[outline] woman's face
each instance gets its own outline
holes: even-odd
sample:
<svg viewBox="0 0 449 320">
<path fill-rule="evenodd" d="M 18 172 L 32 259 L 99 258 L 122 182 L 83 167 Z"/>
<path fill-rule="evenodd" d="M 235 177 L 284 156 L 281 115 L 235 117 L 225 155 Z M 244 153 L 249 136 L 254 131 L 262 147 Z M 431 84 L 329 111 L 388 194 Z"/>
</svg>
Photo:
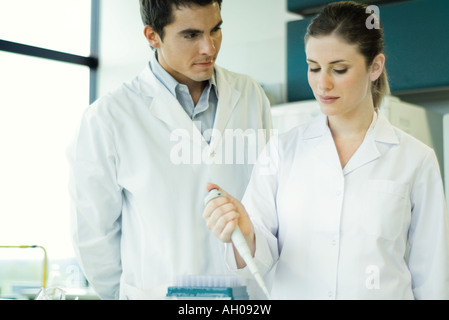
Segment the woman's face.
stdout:
<svg viewBox="0 0 449 320">
<path fill-rule="evenodd" d="M 371 83 L 379 77 L 383 68 L 384 55 L 377 56 L 371 67 L 367 67 L 366 59 L 359 51 L 356 45 L 349 44 L 336 35 L 331 35 L 316 38 L 310 37 L 307 42 L 306 49 L 307 62 L 309 66 L 308 76 L 309 84 L 313 92 L 315 97 L 320 104 L 322 112 L 328 116 L 337 115 L 349 115 L 360 110 L 360 108 L 374 108 L 371 91 Z"/>
</svg>

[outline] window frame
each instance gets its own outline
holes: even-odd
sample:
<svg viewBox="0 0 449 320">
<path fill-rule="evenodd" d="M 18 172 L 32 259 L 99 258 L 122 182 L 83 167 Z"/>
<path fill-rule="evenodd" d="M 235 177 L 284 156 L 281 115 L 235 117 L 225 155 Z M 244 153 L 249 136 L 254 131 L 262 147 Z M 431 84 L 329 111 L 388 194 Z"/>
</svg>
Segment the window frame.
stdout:
<svg viewBox="0 0 449 320">
<path fill-rule="evenodd" d="M 51 60 L 70 63 L 89 67 L 90 72 L 89 87 L 89 102 L 92 103 L 97 99 L 97 72 L 99 64 L 99 36 L 100 0 L 91 0 L 91 23 L 90 56 L 82 56 L 54 50 L 8 41 L 0 39 L 0 51 L 2 51 Z"/>
</svg>

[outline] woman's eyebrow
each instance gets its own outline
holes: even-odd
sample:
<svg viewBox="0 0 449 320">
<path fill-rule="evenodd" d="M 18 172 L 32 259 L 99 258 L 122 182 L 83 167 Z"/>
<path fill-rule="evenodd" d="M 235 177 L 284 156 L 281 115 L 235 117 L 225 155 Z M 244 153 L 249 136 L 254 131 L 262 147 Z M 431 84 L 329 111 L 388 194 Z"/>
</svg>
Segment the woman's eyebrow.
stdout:
<svg viewBox="0 0 449 320">
<path fill-rule="evenodd" d="M 340 60 L 336 60 L 329 63 L 330 64 L 336 64 L 344 62 L 348 62 L 347 60 L 341 59 Z M 307 59 L 307 62 L 312 63 L 318 64 L 319 63 L 315 61 L 310 59 Z"/>
</svg>

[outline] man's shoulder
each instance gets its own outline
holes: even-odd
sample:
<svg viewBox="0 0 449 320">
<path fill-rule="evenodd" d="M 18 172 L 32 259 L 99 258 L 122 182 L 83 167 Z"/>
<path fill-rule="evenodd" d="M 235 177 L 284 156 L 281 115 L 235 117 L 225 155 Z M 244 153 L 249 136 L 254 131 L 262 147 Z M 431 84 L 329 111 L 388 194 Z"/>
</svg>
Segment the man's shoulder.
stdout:
<svg viewBox="0 0 449 320">
<path fill-rule="evenodd" d="M 152 98 L 145 95 L 140 91 L 134 80 L 122 84 L 103 95 L 88 107 L 87 114 L 93 117 L 96 117 L 112 119 L 119 119 L 137 111 L 143 105 L 150 105 Z"/>
<path fill-rule="evenodd" d="M 223 67 L 217 66 L 216 65 L 216 70 L 218 81 L 223 80 L 225 80 L 229 85 L 238 89 L 239 88 L 251 86 L 255 88 L 260 88 L 260 86 L 257 82 L 257 81 L 252 78 L 248 75 L 231 71 Z"/>
</svg>

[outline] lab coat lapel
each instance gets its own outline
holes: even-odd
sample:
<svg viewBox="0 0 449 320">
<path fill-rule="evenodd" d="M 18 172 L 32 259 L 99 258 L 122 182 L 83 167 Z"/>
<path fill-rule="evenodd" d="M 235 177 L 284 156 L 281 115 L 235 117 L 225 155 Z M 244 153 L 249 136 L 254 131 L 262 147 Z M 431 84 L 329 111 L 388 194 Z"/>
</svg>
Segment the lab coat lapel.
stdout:
<svg viewBox="0 0 449 320">
<path fill-rule="evenodd" d="M 140 91 L 147 96 L 152 97 L 152 101 L 149 107 L 150 112 L 156 117 L 168 125 L 174 132 L 177 130 L 182 130 L 188 133 L 191 141 L 197 142 L 202 145 L 207 143 L 201 132 L 187 114 L 179 102 L 160 82 L 154 75 L 148 66 L 143 72 L 140 77 Z"/>
<path fill-rule="evenodd" d="M 311 154 L 315 157 L 317 161 L 325 164 L 334 170 L 341 171 L 341 167 L 340 162 L 334 141 L 333 140 L 331 133 L 327 124 L 327 118 L 325 115 L 321 114 L 312 121 L 304 133 L 304 140 L 306 144 L 310 147 L 314 149 Z"/>
<path fill-rule="evenodd" d="M 396 133 L 394 128 L 391 124 L 383 114 L 379 112 L 378 115 L 378 120 L 373 134 L 376 141 L 378 143 L 386 144 L 391 145 L 396 145 L 400 144 L 400 141 Z"/>
<path fill-rule="evenodd" d="M 343 173 L 346 175 L 355 170 L 379 158 L 380 157 L 380 153 L 378 149 L 374 138 L 373 137 L 373 133 L 371 131 L 359 148 L 354 154 L 343 170 Z"/>
<path fill-rule="evenodd" d="M 378 147 L 381 145 L 387 146 L 392 145 L 399 144 L 398 138 L 394 131 L 393 127 L 383 115 L 379 112 L 377 122 L 373 130 L 368 133 L 364 141 L 357 151 L 353 156 L 344 169 L 344 173 L 345 175 L 369 163 L 378 159 L 382 154 L 382 150 Z"/>
<path fill-rule="evenodd" d="M 165 123 L 174 130 L 179 129 L 185 129 L 190 131 L 194 125 L 192 120 L 189 117 L 178 101 L 170 93 L 166 92 L 161 92 L 158 96 L 154 97 L 152 102 L 150 108 L 151 113 Z"/>
<path fill-rule="evenodd" d="M 345 175 L 377 159 L 382 155 L 384 148 L 380 149 L 379 144 L 387 147 L 391 145 L 400 144 L 393 127 L 383 115 L 379 113 L 377 122 L 374 129 L 369 133 L 360 147 L 342 171 Z M 325 163 L 332 168 L 336 170 L 342 170 L 337 150 L 327 123 L 327 117 L 321 114 L 309 125 L 304 134 L 304 139 L 307 144 L 315 149 L 314 155 L 318 161 Z"/>
<path fill-rule="evenodd" d="M 213 134 L 212 132 L 211 144 L 210 146 L 212 150 L 215 150 L 222 140 L 225 132 L 225 129 L 240 97 L 240 92 L 232 88 L 224 77 L 220 69 L 222 68 L 216 67 L 218 95 L 219 96 L 218 103 L 215 120 Z"/>
</svg>

